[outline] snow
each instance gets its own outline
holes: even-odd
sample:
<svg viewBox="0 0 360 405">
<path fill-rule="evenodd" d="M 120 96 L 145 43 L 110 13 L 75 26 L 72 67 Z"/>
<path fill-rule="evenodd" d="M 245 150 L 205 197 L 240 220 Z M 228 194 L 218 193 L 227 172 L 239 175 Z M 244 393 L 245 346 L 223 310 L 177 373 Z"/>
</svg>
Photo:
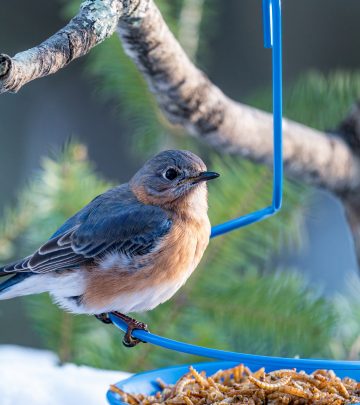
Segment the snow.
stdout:
<svg viewBox="0 0 360 405">
<path fill-rule="evenodd" d="M 75 405 L 107 405 L 106 393 L 110 384 L 117 382 L 130 376 L 130 374 L 125 372 L 101 370 L 72 364 L 58 365 L 58 357 L 52 352 L 9 345 L 1 345 L 0 350 L 0 401 L 1 405 Z"/>
</svg>

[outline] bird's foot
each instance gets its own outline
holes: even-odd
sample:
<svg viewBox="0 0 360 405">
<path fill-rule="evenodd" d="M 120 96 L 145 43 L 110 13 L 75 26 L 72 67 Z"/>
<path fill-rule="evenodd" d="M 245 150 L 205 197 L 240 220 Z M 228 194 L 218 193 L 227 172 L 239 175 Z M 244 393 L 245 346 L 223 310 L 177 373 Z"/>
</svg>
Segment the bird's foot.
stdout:
<svg viewBox="0 0 360 405">
<path fill-rule="evenodd" d="M 127 325 L 127 330 L 123 339 L 123 343 L 125 347 L 133 347 L 142 342 L 143 343 L 147 343 L 143 341 L 132 336 L 132 334 L 133 330 L 137 329 L 141 330 L 148 331 L 148 327 L 145 323 L 141 322 L 138 321 L 128 316 L 115 311 L 116 312 L 112 312 L 113 315 L 124 321 Z"/>
<path fill-rule="evenodd" d="M 112 322 L 110 318 L 108 313 L 103 313 L 95 315 L 96 319 L 98 319 L 99 320 L 105 324 L 112 324 Z"/>
</svg>

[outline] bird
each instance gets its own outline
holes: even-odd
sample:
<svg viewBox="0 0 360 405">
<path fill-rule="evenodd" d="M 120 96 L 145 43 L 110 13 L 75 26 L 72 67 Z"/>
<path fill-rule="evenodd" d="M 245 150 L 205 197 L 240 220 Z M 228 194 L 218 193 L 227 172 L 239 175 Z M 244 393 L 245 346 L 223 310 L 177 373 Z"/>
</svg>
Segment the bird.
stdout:
<svg viewBox="0 0 360 405">
<path fill-rule="evenodd" d="M 0 277 L 9 276 L 0 285 L 0 300 L 10 299 L 15 297 L 48 292 L 56 304 L 66 311 L 73 313 L 94 315 L 104 323 L 111 323 L 109 312 L 127 323 L 127 331 L 123 340 L 124 346 L 133 347 L 141 341 L 132 336 L 133 329 L 149 330 L 147 325 L 128 316 L 132 312 L 139 313 L 151 310 L 171 298 L 186 281 L 198 265 L 209 243 L 211 229 L 208 213 L 207 181 L 217 178 L 219 174 L 208 170 L 202 159 L 192 152 L 184 150 L 166 150 L 149 159 L 128 182 L 110 189 L 95 198 L 58 228 L 54 234 L 31 255 L 0 268 Z"/>
</svg>

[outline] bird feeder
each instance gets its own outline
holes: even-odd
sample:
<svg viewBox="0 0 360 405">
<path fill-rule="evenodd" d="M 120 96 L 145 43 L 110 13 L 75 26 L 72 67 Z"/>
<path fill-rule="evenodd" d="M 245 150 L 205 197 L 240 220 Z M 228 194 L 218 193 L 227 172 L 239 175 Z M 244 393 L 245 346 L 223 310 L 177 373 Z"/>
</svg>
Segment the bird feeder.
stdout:
<svg viewBox="0 0 360 405">
<path fill-rule="evenodd" d="M 282 40 L 281 17 L 281 0 L 263 0 L 263 12 L 264 46 L 272 49 L 273 117 L 273 192 L 271 205 L 254 212 L 212 227 L 211 237 L 213 238 L 234 230 L 263 220 L 277 213 L 281 209 L 282 199 L 283 167 L 282 150 Z M 240 363 L 244 363 L 251 369 L 265 368 L 267 372 L 279 369 L 290 369 L 294 368 L 310 373 L 318 369 L 331 369 L 340 377 L 347 376 L 356 380 L 360 381 L 360 361 L 343 361 L 312 359 L 284 358 L 255 355 L 232 352 L 209 348 L 173 340 L 142 330 L 134 330 L 132 334 L 136 339 L 170 350 L 218 360 L 221 362 L 200 363 L 194 366 L 199 370 L 204 371 L 208 374 L 214 373 L 218 370 L 230 368 Z M 182 366 L 160 369 L 135 375 L 129 379 L 119 382 L 116 386 L 125 392 L 134 393 L 155 394 L 158 389 L 157 379 L 160 378 L 170 384 L 174 383 L 188 371 L 188 366 Z M 107 398 L 111 405 L 123 405 L 121 397 L 113 391 L 108 391 Z M 125 333 L 128 326 L 122 320 L 110 314 L 110 318 L 115 326 Z"/>
</svg>

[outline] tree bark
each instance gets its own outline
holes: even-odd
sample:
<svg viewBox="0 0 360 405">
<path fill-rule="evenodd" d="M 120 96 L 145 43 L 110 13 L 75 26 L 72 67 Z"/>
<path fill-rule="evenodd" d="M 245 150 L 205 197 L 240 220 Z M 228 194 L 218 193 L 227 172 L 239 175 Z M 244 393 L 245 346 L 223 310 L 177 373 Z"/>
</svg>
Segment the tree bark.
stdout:
<svg viewBox="0 0 360 405">
<path fill-rule="evenodd" d="M 203 74 L 189 59 L 167 26 L 153 0 L 86 0 L 82 5 L 79 14 L 73 18 L 67 26 L 39 46 L 11 57 L 0 54 L 0 92 L 16 92 L 25 84 L 32 80 L 55 72 L 76 58 L 85 54 L 93 47 L 112 34 L 116 29 L 127 53 L 145 77 L 162 110 L 171 123 L 184 126 L 189 133 L 201 139 L 220 151 L 239 155 L 259 163 L 272 165 L 272 115 L 230 99 Z M 286 175 L 302 182 L 326 189 L 340 198 L 345 206 L 353 233 L 357 252 L 360 260 L 360 205 L 358 201 L 360 186 L 360 138 L 359 109 L 357 105 L 350 114 L 338 128 L 337 134 L 327 134 L 284 118 L 284 167 Z"/>
<path fill-rule="evenodd" d="M 116 29 L 120 16 L 125 19 L 130 16 L 134 19 L 140 18 L 147 8 L 147 0 L 122 0 L 87 0 L 82 3 L 78 14 L 62 29 L 38 46 L 17 54 L 12 58 L 5 54 L 0 54 L 0 93 L 9 92 L 16 92 L 28 82 L 54 73 L 68 64 L 73 60 L 88 53 L 94 47 L 113 34 Z"/>
<path fill-rule="evenodd" d="M 346 215 L 352 235 L 354 244 L 354 248 L 357 258 L 357 262 L 360 268 L 360 190 L 354 190 L 354 192 L 344 193 L 339 196 L 344 206 Z M 356 156 L 360 156 L 360 103 L 359 101 L 353 105 L 348 116 L 341 122 L 337 130 L 347 142 L 353 152 Z"/>
</svg>

